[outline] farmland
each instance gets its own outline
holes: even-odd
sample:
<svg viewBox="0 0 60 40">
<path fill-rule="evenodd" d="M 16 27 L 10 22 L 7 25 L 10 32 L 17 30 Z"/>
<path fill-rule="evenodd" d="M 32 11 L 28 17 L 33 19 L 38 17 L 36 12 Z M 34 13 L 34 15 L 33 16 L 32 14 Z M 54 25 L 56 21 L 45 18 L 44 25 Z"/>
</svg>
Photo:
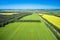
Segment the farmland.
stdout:
<svg viewBox="0 0 60 40">
<path fill-rule="evenodd" d="M 39 12 L 37 13 L 35 11 L 32 12 L 29 10 L 29 12 L 26 12 L 26 11 L 25 12 L 20 12 L 21 11 L 17 12 L 16 11 L 14 13 L 8 14 L 6 15 L 6 14 L 0 14 L 0 19 L 2 19 L 0 20 L 0 40 L 60 40 L 55 35 L 50 29 L 50 28 L 48 28 L 48 26 L 45 24 L 45 22 L 41 19 L 41 17 L 39 16 Z M 59 19 L 60 20 L 60 18 L 55 16 L 51 16 L 51 15 L 45 15 L 45 14 L 42 14 L 42 17 L 44 17 L 46 19 L 49 20 L 49 22 L 53 23 L 53 25 L 57 26 L 57 28 L 59 28 L 60 31 Z M 51 19 L 48 19 L 48 18 L 51 18 L 51 17 L 54 18 L 54 19 L 51 20 Z M 54 20 L 56 20 L 54 21 Z M 15 13 L 15 14 L 14 14 Z M 52 20 L 53 20 L 53 21 Z M 56 21 L 57 21 L 57 22 Z M 57 24 L 56 24 L 57 23 Z"/>
<path fill-rule="evenodd" d="M 57 17 L 52 15 L 43 14 L 43 16 L 41 17 L 43 17 L 56 26 L 60 29 L 60 18 Z"/>
<path fill-rule="evenodd" d="M 60 20 L 60 18 L 56 16 L 53 15 L 48 15 L 48 14 L 40 14 L 40 15 L 45 21 L 47 21 L 52 27 L 49 28 L 52 30 L 54 29 L 54 33 L 56 33 L 55 35 L 57 34 L 60 37 L 60 21 L 59 20 Z M 53 26 L 53 29 L 52 29 Z M 57 31 L 56 30 L 57 30 Z M 57 32 L 57 33 L 56 32 Z M 58 33 L 59 32 L 59 33 Z"/>
</svg>

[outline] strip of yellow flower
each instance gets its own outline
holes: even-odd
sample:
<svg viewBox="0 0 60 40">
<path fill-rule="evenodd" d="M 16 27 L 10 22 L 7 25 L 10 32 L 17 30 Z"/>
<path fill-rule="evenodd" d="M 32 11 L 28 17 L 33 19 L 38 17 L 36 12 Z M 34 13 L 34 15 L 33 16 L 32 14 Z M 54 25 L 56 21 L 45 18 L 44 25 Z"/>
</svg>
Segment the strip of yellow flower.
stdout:
<svg viewBox="0 0 60 40">
<path fill-rule="evenodd" d="M 49 21 L 51 23 L 58 27 L 60 30 L 60 18 L 52 15 L 42 14 L 42 17 Z"/>
<path fill-rule="evenodd" d="M 10 15 L 17 14 L 19 13 L 0 13 L 2 15 Z"/>
</svg>

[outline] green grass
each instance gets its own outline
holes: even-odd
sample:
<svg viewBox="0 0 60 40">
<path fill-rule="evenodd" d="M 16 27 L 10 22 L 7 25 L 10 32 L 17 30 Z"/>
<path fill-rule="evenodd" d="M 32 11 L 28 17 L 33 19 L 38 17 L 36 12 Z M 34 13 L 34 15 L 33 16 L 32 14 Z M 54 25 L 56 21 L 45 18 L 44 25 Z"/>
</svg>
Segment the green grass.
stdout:
<svg viewBox="0 0 60 40">
<path fill-rule="evenodd" d="M 29 15 L 20 19 L 21 20 L 40 20 L 39 16 L 38 18 L 36 14 L 31 14 L 33 15 Z"/>
<path fill-rule="evenodd" d="M 17 22 L 11 23 L 2 28 L 0 28 L 0 40 L 57 40 L 53 33 L 48 29 L 50 28 L 47 28 L 45 24 L 42 20 L 43 19 L 40 19 L 38 15 L 34 14 L 27 16 L 22 18 L 21 20 L 37 20 L 35 19 L 42 21 L 40 22 Z"/>
</svg>

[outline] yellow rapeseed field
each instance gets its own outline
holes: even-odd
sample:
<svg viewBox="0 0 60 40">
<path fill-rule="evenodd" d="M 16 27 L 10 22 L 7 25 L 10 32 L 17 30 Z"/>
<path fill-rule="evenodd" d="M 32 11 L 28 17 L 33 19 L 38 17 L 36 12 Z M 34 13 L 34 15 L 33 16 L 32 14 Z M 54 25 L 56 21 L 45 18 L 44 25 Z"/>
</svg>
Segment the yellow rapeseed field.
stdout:
<svg viewBox="0 0 60 40">
<path fill-rule="evenodd" d="M 55 16 L 46 14 L 42 14 L 43 19 L 44 18 L 54 25 L 60 29 L 60 18 Z"/>
</svg>

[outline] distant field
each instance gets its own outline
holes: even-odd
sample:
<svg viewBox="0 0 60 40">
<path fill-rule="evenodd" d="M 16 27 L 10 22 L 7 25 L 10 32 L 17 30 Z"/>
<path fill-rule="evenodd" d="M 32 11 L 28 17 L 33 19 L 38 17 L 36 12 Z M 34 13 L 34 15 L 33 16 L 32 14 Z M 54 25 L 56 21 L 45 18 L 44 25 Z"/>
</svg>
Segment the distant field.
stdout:
<svg viewBox="0 0 60 40">
<path fill-rule="evenodd" d="M 60 17 L 60 10 L 41 10 L 43 11 L 39 11 L 39 13 L 44 14 L 54 15 L 55 16 Z"/>
<path fill-rule="evenodd" d="M 19 13 L 0 13 L 0 15 L 10 15 L 17 14 Z"/>
<path fill-rule="evenodd" d="M 4 27 L 0 28 L 0 40 L 57 40 L 57 39 L 53 33 L 51 32 L 49 28 L 48 29 L 46 25 L 41 18 L 37 15 L 33 13 L 34 14 L 30 15 L 24 17 L 18 20 L 29 20 L 33 22 L 26 22 L 28 21 L 24 22 L 20 22 L 16 21 L 17 22 L 11 23 L 9 24 Z M 40 20 L 40 22 L 34 22 L 31 20 Z"/>
</svg>

